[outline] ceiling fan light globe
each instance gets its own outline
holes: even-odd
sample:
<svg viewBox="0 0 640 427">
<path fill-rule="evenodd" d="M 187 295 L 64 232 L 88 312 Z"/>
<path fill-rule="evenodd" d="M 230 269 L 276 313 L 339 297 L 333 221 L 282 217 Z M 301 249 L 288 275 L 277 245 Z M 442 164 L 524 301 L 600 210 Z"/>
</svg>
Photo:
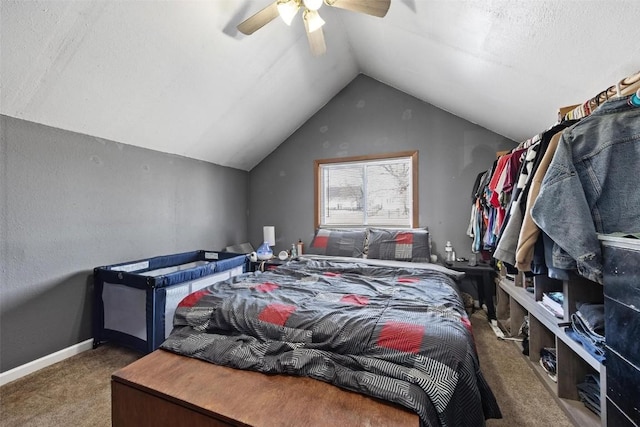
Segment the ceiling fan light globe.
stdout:
<svg viewBox="0 0 640 427">
<path fill-rule="evenodd" d="M 303 17 L 307 25 L 306 25 L 309 33 L 313 32 L 321 28 L 325 23 L 325 22 L 316 11 L 306 10 Z"/>
<path fill-rule="evenodd" d="M 290 26 L 293 20 L 296 15 L 299 8 L 299 2 L 295 0 L 277 0 L 277 8 L 279 15 L 286 24 Z"/>
<path fill-rule="evenodd" d="M 316 11 L 322 6 L 323 2 L 323 0 L 303 0 L 304 5 L 307 9 L 312 11 Z"/>
</svg>

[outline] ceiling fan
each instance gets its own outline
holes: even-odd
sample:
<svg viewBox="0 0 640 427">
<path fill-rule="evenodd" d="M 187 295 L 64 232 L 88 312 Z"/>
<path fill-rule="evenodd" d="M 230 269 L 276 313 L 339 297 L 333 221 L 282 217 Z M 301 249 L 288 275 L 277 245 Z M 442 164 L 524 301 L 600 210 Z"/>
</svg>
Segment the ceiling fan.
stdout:
<svg viewBox="0 0 640 427">
<path fill-rule="evenodd" d="M 379 17 L 384 17 L 389 9 L 391 0 L 276 0 L 268 6 L 259 11 L 238 25 L 237 29 L 244 34 L 250 35 L 279 16 L 290 26 L 299 9 L 303 9 L 302 16 L 311 50 L 314 57 L 326 53 L 326 47 L 322 27 L 325 22 L 320 16 L 318 11 L 323 3 L 330 6 Z"/>
</svg>

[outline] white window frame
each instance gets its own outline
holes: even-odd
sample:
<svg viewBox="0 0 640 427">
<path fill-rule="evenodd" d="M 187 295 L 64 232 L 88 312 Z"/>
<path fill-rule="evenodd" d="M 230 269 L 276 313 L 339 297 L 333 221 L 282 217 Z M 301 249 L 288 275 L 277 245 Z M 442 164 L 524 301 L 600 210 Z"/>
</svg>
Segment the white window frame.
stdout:
<svg viewBox="0 0 640 427">
<path fill-rule="evenodd" d="M 418 151 L 405 151 L 407 152 L 390 153 L 377 155 L 373 155 L 317 160 L 314 163 L 314 193 L 315 205 L 314 224 L 316 228 L 358 228 L 372 226 L 381 226 L 389 228 L 412 228 L 417 226 L 419 217 L 418 210 Z M 322 211 L 324 203 L 325 192 L 323 178 L 323 170 L 332 166 L 341 166 L 351 164 L 369 163 L 376 164 L 389 160 L 396 160 L 406 158 L 411 166 L 411 178 L 410 201 L 411 211 L 409 217 L 409 223 L 405 225 L 388 225 L 372 223 L 367 223 L 366 210 L 365 206 L 365 223 L 361 224 L 322 224 L 323 216 Z M 366 188 L 366 182 L 363 182 L 363 193 Z"/>
</svg>

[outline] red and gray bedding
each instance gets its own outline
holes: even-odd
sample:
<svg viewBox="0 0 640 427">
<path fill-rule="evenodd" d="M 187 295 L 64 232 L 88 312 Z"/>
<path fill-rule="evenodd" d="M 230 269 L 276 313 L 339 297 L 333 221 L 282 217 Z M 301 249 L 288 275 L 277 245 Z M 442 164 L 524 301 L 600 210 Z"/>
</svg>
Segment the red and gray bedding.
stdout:
<svg viewBox="0 0 640 427">
<path fill-rule="evenodd" d="M 312 377 L 338 386 L 399 404 L 416 411 L 423 426 L 483 426 L 486 418 L 500 418 L 501 414 L 495 399 L 480 370 L 470 324 L 453 279 L 438 268 L 416 268 L 407 263 L 403 266 L 370 265 L 358 259 L 337 261 L 306 259 L 292 262 L 268 272 L 244 274 L 212 285 L 185 298 L 176 309 L 173 332 L 160 348 L 180 354 L 239 369 Z"/>
</svg>

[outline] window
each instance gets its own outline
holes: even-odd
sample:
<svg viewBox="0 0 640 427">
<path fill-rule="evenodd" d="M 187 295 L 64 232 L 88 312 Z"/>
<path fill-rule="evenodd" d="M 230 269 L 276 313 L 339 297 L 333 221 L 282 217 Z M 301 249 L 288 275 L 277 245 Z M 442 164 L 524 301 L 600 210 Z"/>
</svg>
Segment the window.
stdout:
<svg viewBox="0 0 640 427">
<path fill-rule="evenodd" d="M 413 227 L 417 224 L 418 213 L 417 180 L 417 151 L 381 155 L 319 160 L 315 161 L 316 199 L 316 214 L 315 223 L 316 227 L 360 227 L 364 226 Z"/>
</svg>

